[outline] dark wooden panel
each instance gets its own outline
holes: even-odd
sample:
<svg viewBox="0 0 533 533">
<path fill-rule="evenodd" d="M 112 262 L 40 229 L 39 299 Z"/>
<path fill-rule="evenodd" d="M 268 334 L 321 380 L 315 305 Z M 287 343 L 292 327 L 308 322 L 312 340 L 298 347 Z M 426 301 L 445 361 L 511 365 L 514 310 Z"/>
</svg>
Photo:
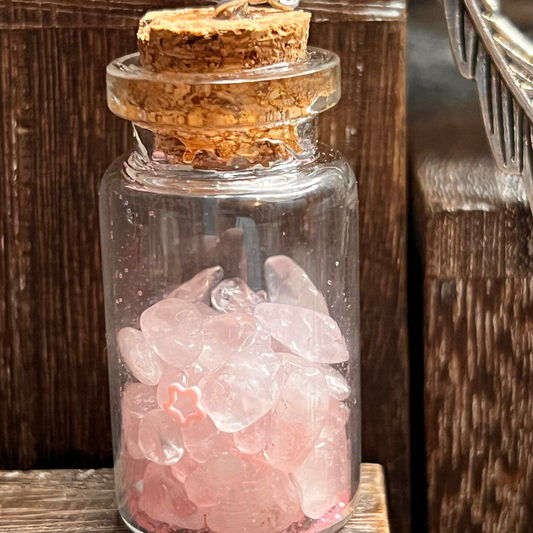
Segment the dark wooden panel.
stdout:
<svg viewBox="0 0 533 533">
<path fill-rule="evenodd" d="M 35 0 L 0 0 L 0 29 L 5 28 L 18 29 L 70 27 L 83 28 L 135 28 L 141 15 L 148 9 L 169 8 L 169 2 L 164 0 L 94 0 L 86 3 L 73 0 L 56 0 L 45 2 L 39 2 Z M 301 7 L 312 10 L 316 21 L 395 20 L 399 20 L 405 18 L 405 0 L 302 0 Z M 216 0 L 183 0 L 170 5 L 193 6 L 215 4 Z"/>
<path fill-rule="evenodd" d="M 430 8 L 412 12 L 412 33 L 422 49 L 414 59 L 412 85 L 411 159 L 416 226 L 423 263 L 424 319 L 424 381 L 428 514 L 429 532 L 434 533 L 530 533 L 533 520 L 533 463 L 531 459 L 533 440 L 533 219 L 526 202 L 523 185 L 517 177 L 507 176 L 498 171 L 491 157 L 480 116 L 474 86 L 459 77 L 449 55 L 444 53 L 436 60 L 428 50 L 448 49 L 441 11 Z"/>
<path fill-rule="evenodd" d="M 137 17 L 149 7 L 162 7 L 161 2 L 121 1 L 80 3 L 71 1 L 0 1 L 1 78 L 0 95 L 0 192 L 3 209 L 0 214 L 0 321 L 2 348 L 0 355 L 0 405 L 8 406 L 0 422 L 0 468 L 95 467 L 109 465 L 111 455 L 98 238 L 97 186 L 106 166 L 130 144 L 126 125 L 108 113 L 105 102 L 105 65 L 112 59 L 135 49 L 134 28 Z M 386 465 L 391 501 L 391 518 L 395 531 L 410 531 L 408 378 L 405 279 L 406 202 L 404 161 L 405 141 L 405 24 L 402 2 L 331 2 L 308 0 L 320 20 L 330 20 L 313 26 L 312 42 L 336 50 L 342 57 L 344 72 L 344 95 L 342 103 L 322 119 L 322 137 L 349 156 L 360 181 L 361 211 L 363 458 Z"/>
<path fill-rule="evenodd" d="M 1 466 L 27 468 L 36 466 L 99 465 L 110 458 L 110 439 L 100 263 L 97 197 L 99 180 L 109 162 L 126 147 L 126 126 L 105 110 L 105 66 L 110 56 L 121 54 L 131 46 L 131 37 L 120 31 L 55 29 L 1 32 L 2 81 L 1 96 L 2 149 L 1 154 L 1 191 L 2 281 L 0 285 L 2 350 L 0 360 L 0 403 Z"/>
<path fill-rule="evenodd" d="M 441 140 L 437 148 L 421 139 L 414 150 L 414 187 L 424 265 L 424 329 L 426 454 L 429 528 L 431 532 L 450 533 L 472 532 L 495 533 L 503 531 L 530 532 L 533 515 L 533 463 L 530 457 L 533 436 L 533 278 L 531 237 L 533 233 L 533 223 L 521 184 L 516 179 L 499 173 L 490 158 L 479 116 L 474 116 L 475 126 L 468 124 L 469 113 L 465 111 L 455 116 L 455 123 L 450 126 L 450 111 L 444 120 L 431 116 L 432 132 Z M 475 151 L 480 138 L 484 149 Z"/>
<path fill-rule="evenodd" d="M 122 523 L 115 506 L 113 474 L 111 470 L 86 471 L 74 470 L 53 470 L 49 471 L 15 472 L 0 472 L 0 532 L 7 533 L 88 533 L 125 533 L 129 531 Z M 340 533 L 389 533 L 389 527 L 383 470 L 381 466 L 373 464 L 364 464 L 362 470 L 359 502 L 352 517 Z"/>
</svg>

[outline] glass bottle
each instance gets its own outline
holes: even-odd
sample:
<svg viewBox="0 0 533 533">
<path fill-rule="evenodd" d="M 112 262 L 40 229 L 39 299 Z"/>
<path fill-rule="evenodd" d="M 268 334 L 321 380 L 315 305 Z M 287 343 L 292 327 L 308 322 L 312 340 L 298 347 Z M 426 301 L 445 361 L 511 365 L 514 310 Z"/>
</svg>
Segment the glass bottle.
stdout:
<svg viewBox="0 0 533 533">
<path fill-rule="evenodd" d="M 154 532 L 207 529 L 218 533 L 276 533 L 280 531 L 337 531 L 347 520 L 355 505 L 360 473 L 358 224 L 358 204 L 355 177 L 342 155 L 317 142 L 317 115 L 337 103 L 340 96 L 340 59 L 329 51 L 310 48 L 306 62 L 232 73 L 156 74 L 141 68 L 138 53 L 116 60 L 108 66 L 108 100 L 112 112 L 133 122 L 135 149 L 110 165 L 100 190 L 101 229 L 117 497 L 121 516 L 132 531 Z M 275 110 L 267 103 L 281 99 Z"/>
</svg>

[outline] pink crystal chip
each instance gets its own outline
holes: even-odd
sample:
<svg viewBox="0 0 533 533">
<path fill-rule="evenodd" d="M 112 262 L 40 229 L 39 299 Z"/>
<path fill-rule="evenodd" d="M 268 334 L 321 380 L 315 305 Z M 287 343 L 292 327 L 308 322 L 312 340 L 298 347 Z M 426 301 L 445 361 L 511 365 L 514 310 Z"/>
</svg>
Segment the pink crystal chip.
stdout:
<svg viewBox="0 0 533 533">
<path fill-rule="evenodd" d="M 342 373 L 326 365 L 320 365 L 322 366 L 321 370 L 325 378 L 328 385 L 328 389 L 331 397 L 341 401 L 347 399 L 351 393 L 351 389 L 347 381 L 342 374 Z"/>
<path fill-rule="evenodd" d="M 268 293 L 271 301 L 275 303 L 286 304 L 307 308 L 323 314 L 329 315 L 328 307 L 322 293 L 317 289 L 303 269 L 296 264 L 293 260 L 286 256 L 280 255 L 268 258 L 265 263 L 265 276 L 267 284 Z"/>
<path fill-rule="evenodd" d="M 346 445 L 347 424 L 348 424 L 350 416 L 350 408 L 345 403 L 331 399 L 328 413 L 325 419 L 323 427 L 319 437 L 322 440 L 327 440 L 341 447 Z"/>
<path fill-rule="evenodd" d="M 294 471 L 293 475 L 299 489 L 302 508 L 306 515 L 314 519 L 319 519 L 338 502 L 338 495 L 350 487 L 350 471 L 346 456 L 346 449 L 341 448 L 326 440 L 320 440 L 313 448 L 301 466 Z"/>
<path fill-rule="evenodd" d="M 256 294 L 246 283 L 245 281 L 239 278 L 231 278 L 223 281 L 215 288 L 211 294 L 212 307 L 221 312 L 225 313 L 242 312 L 248 314 L 252 314 L 257 304 L 267 302 L 266 293 L 262 291 Z"/>
<path fill-rule="evenodd" d="M 158 409 L 148 412 L 142 419 L 139 426 L 139 445 L 142 450 L 145 457 L 151 461 L 160 465 L 168 466 L 174 464 L 183 456 L 184 450 L 183 439 L 181 429 L 179 425 L 171 415 L 164 411 Z"/>
<path fill-rule="evenodd" d="M 278 353 L 282 358 L 284 371 L 289 373 L 296 367 L 305 367 L 318 369 L 325 377 L 330 396 L 337 400 L 345 400 L 350 396 L 351 390 L 347 381 L 341 373 L 328 365 L 324 364 L 313 363 L 299 356 L 289 353 Z"/>
<path fill-rule="evenodd" d="M 153 388 L 147 385 L 139 383 L 133 383 L 126 388 L 123 394 L 121 403 L 122 417 L 122 426 L 127 450 L 129 455 L 135 459 L 144 459 L 144 454 L 139 445 L 139 428 L 140 422 L 143 416 L 157 407 L 156 397 Z"/>
<path fill-rule="evenodd" d="M 211 290 L 224 278 L 224 272 L 221 266 L 215 266 L 201 271 L 190 280 L 180 286 L 169 294 L 168 298 L 176 298 L 191 301 L 198 301 L 209 305 Z"/>
<path fill-rule="evenodd" d="M 245 458 L 234 452 L 230 452 L 212 457 L 208 462 L 198 467 L 186 480 L 185 488 L 190 499 L 205 509 L 207 526 L 218 533 L 274 533 L 290 526 L 300 515 L 300 505 L 297 490 L 287 475 L 264 462 Z"/>
<path fill-rule="evenodd" d="M 243 453 L 253 455 L 261 453 L 265 450 L 268 443 L 268 437 L 270 429 L 271 419 L 271 413 L 269 412 L 255 423 L 240 431 L 233 434 L 234 442 L 237 449 Z"/>
<path fill-rule="evenodd" d="M 272 413 L 268 444 L 266 454 L 270 463 L 283 471 L 290 472 L 301 465 L 311 450 L 322 429 L 329 410 L 330 402 L 327 385 L 324 377 L 318 369 L 308 368 L 295 368 L 288 377 L 283 389 L 280 400 L 274 409 Z"/>
<path fill-rule="evenodd" d="M 281 389 L 281 359 L 268 348 L 261 346 L 253 346 L 233 355 L 230 361 L 224 363 L 214 371 L 200 380 L 199 386 L 203 395 L 203 403 L 209 415 L 220 430 L 231 433 L 239 431 L 251 425 L 265 415 L 278 401 Z"/>
<path fill-rule="evenodd" d="M 205 319 L 206 318 L 211 316 L 215 316 L 219 313 L 216 310 L 209 306 L 201 302 L 195 302 L 195 305 Z"/>
<path fill-rule="evenodd" d="M 228 313 L 208 318 L 204 321 L 205 341 L 205 345 L 210 347 L 213 350 L 228 354 L 240 351 L 253 345 L 270 346 L 270 336 L 260 321 L 250 315 L 243 313 Z"/>
<path fill-rule="evenodd" d="M 130 327 L 126 327 L 119 331 L 117 338 L 120 353 L 125 362 L 132 373 L 140 382 L 149 385 L 157 385 L 161 377 L 164 367 L 164 363 L 150 347 L 146 341 L 142 332 Z"/>
<path fill-rule="evenodd" d="M 194 504 L 188 499 L 182 483 L 173 476 L 170 468 L 151 463 L 147 467 L 145 474 L 143 492 L 141 500 L 141 507 L 150 518 L 167 524 L 173 527 L 200 530 L 205 528 L 205 519 Z"/>
<path fill-rule="evenodd" d="M 181 459 L 176 463 L 170 466 L 171 471 L 174 477 L 179 481 L 183 483 L 187 478 L 197 467 L 199 463 L 198 463 L 192 458 L 188 452 L 185 452 Z"/>
<path fill-rule="evenodd" d="M 329 316 L 306 309 L 289 305 L 269 303 L 258 304 L 255 310 L 255 315 L 265 326 L 273 338 L 289 348 L 294 353 L 310 361 L 318 363 L 340 363 L 348 360 L 349 356 L 345 341 L 336 322 Z"/>
<path fill-rule="evenodd" d="M 132 459 L 125 449 L 122 449 L 115 461 L 115 474 L 117 489 L 119 493 L 124 494 L 131 490 L 138 492 L 142 491 L 143 485 L 143 480 L 146 468 L 149 463 L 146 459 L 136 460 Z"/>
<path fill-rule="evenodd" d="M 170 365 L 184 368 L 197 359 L 203 348 L 203 317 L 195 305 L 190 302 L 174 298 L 170 298 L 161 301 L 144 311 L 141 316 L 140 321 L 141 329 L 148 343 L 159 356 Z"/>
<path fill-rule="evenodd" d="M 218 451 L 222 451 L 227 449 L 232 445 L 231 436 L 220 432 L 210 418 L 207 417 L 182 430 L 184 444 L 191 458 L 198 462 L 202 463 L 206 461 Z"/>
</svg>

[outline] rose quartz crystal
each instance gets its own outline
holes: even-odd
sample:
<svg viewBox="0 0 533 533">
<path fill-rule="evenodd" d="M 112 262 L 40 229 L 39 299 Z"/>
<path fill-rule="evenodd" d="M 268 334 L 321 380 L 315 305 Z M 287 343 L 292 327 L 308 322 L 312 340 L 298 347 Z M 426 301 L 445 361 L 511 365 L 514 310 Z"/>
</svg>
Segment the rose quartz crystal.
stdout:
<svg viewBox="0 0 533 533">
<path fill-rule="evenodd" d="M 164 363 L 150 347 L 146 341 L 142 332 L 130 327 L 125 327 L 118 333 L 117 340 L 121 356 L 133 375 L 142 383 L 149 385 L 157 385 L 161 377 L 164 367 Z"/>
<path fill-rule="evenodd" d="M 171 298 L 161 301 L 144 311 L 141 316 L 140 321 L 141 329 L 148 343 L 159 356 L 170 365 L 183 369 L 198 358 L 203 348 L 203 319 L 202 315 L 195 305 L 189 302 L 175 298 Z"/>
<path fill-rule="evenodd" d="M 318 519 L 337 503 L 339 494 L 350 487 L 350 473 L 346 458 L 346 449 L 341 448 L 326 440 L 319 440 L 315 445 L 301 466 L 294 471 L 293 475 L 299 489 L 302 508 L 305 514 L 311 518 Z"/>
<path fill-rule="evenodd" d="M 168 298 L 176 298 L 195 302 L 198 301 L 209 305 L 211 291 L 224 277 L 224 272 L 221 266 L 216 266 L 204 270 L 200 272 L 190 280 L 180 286 L 169 294 Z"/>
<path fill-rule="evenodd" d="M 345 403 L 332 399 L 331 399 L 327 416 L 326 416 L 322 430 L 320 434 L 320 439 L 324 439 L 334 443 L 345 443 L 347 430 L 347 425 L 349 421 L 350 413 L 350 408 Z"/>
<path fill-rule="evenodd" d="M 213 308 L 220 312 L 227 313 L 240 312 L 248 314 L 252 314 L 257 304 L 267 302 L 266 293 L 262 291 L 256 294 L 241 278 L 231 278 L 223 281 L 214 289 L 211 295 L 211 300 Z"/>
<path fill-rule="evenodd" d="M 267 284 L 268 293 L 271 301 L 275 303 L 286 304 L 306 308 L 324 314 L 329 315 L 328 307 L 322 293 L 317 289 L 303 269 L 287 256 L 280 255 L 268 258 L 265 263 L 265 276 Z"/>
<path fill-rule="evenodd" d="M 177 528 L 200 530 L 205 528 L 205 521 L 204 517 L 186 495 L 183 484 L 172 475 L 170 468 L 151 463 L 147 467 L 145 474 L 143 492 L 140 505 L 149 517 Z"/>
<path fill-rule="evenodd" d="M 253 455 L 261 453 L 265 450 L 268 443 L 268 437 L 270 429 L 271 419 L 271 413 L 269 412 L 255 423 L 244 429 L 233 434 L 234 442 L 237 449 L 243 453 Z"/>
<path fill-rule="evenodd" d="M 173 476 L 179 481 L 183 483 L 190 474 L 197 468 L 199 463 L 195 461 L 187 451 L 183 455 L 178 462 L 170 466 L 171 471 Z"/>
<path fill-rule="evenodd" d="M 228 448 L 232 445 L 231 436 L 220 432 L 210 418 L 206 417 L 205 419 L 196 421 L 188 427 L 182 429 L 183 438 L 185 447 L 192 458 L 196 461 L 201 463 L 206 461 L 219 450 L 223 450 Z"/>
<path fill-rule="evenodd" d="M 348 360 L 348 349 L 337 323 L 330 317 L 325 300 L 304 271 L 287 256 L 273 256 L 265 262 L 265 273 L 269 293 L 256 293 L 246 284 L 246 271 L 231 273 L 242 277 L 223 280 L 222 267 L 206 269 L 173 291 L 170 296 L 142 312 L 140 319 L 141 331 L 126 327 L 117 334 L 121 356 L 139 382 L 125 389 L 122 400 L 124 447 L 117 466 L 129 510 L 139 525 L 152 533 L 169 533 L 178 529 L 209 530 L 215 533 L 278 533 L 306 517 L 319 520 L 321 529 L 336 522 L 351 495 L 348 432 L 350 386 L 337 365 Z M 205 419 L 190 416 L 199 411 Z M 229 255 L 223 262 L 232 265 Z"/>
<path fill-rule="evenodd" d="M 347 381 L 342 374 L 342 373 L 326 365 L 320 365 L 322 366 L 321 370 L 327 382 L 330 396 L 337 400 L 345 400 L 351 395 L 351 389 Z"/>
<path fill-rule="evenodd" d="M 181 428 L 176 420 L 169 414 L 162 410 L 156 409 L 146 414 L 141 420 L 139 427 L 139 445 L 145 457 L 149 460 L 160 465 L 168 466 L 174 464 L 183 456 L 184 450 L 183 440 Z"/>
<path fill-rule="evenodd" d="M 264 325 L 272 337 L 289 348 L 291 352 L 316 363 L 340 363 L 348 360 L 349 356 L 345 341 L 336 322 L 329 316 L 306 309 L 282 304 L 264 303 L 258 305 L 255 310 L 255 315 Z"/>
<path fill-rule="evenodd" d="M 204 406 L 217 427 L 222 431 L 233 433 L 241 430 L 251 425 L 265 415 L 278 401 L 281 388 L 281 359 L 268 348 L 261 346 L 252 346 L 242 351 L 233 355 L 230 361 L 224 363 L 213 372 L 209 374 L 200 381 L 199 386 L 202 392 Z"/>
<path fill-rule="evenodd" d="M 165 404 L 169 398 L 169 386 L 174 383 L 178 383 L 186 388 L 189 386 L 189 380 L 187 374 L 175 367 L 167 367 L 162 374 L 161 378 L 158 385 L 156 395 L 158 404 L 161 409 L 163 409 Z"/>
<path fill-rule="evenodd" d="M 211 316 L 215 316 L 219 313 L 216 310 L 209 306 L 201 302 L 195 302 L 195 305 L 205 319 L 206 318 Z"/>
<path fill-rule="evenodd" d="M 286 472 L 290 472 L 301 465 L 311 450 L 323 427 L 325 419 L 328 413 L 330 400 L 327 385 L 324 377 L 318 369 L 307 367 L 294 369 L 289 375 L 282 391 L 280 400 L 273 410 L 266 453 L 269 461 L 272 465 Z"/>
<path fill-rule="evenodd" d="M 115 462 L 116 484 L 118 492 L 123 497 L 125 497 L 127 493 L 133 491 L 138 492 L 142 492 L 143 486 L 143 480 L 146 468 L 149 463 L 146 459 L 135 460 L 122 448 Z"/>
<path fill-rule="evenodd" d="M 215 456 L 196 469 L 186 480 L 185 489 L 190 499 L 205 510 L 207 526 L 218 533 L 274 533 L 289 527 L 300 515 L 300 506 L 297 490 L 287 475 L 264 462 L 252 458 L 248 459 L 232 451 Z"/>
<path fill-rule="evenodd" d="M 139 383 L 133 383 L 126 388 L 123 394 L 121 402 L 122 420 L 122 427 L 125 441 L 128 453 L 133 459 L 144 459 L 144 455 L 139 445 L 139 427 L 142 417 L 147 413 L 157 408 L 157 403 L 155 394 L 153 388 L 147 385 Z"/>
<path fill-rule="evenodd" d="M 252 316 L 242 313 L 228 313 L 208 318 L 204 321 L 205 341 L 205 345 L 215 350 L 228 354 L 238 352 L 253 345 L 270 346 L 270 336 L 260 321 Z"/>
<path fill-rule="evenodd" d="M 305 367 L 318 369 L 325 377 L 329 393 L 331 397 L 337 400 L 344 400 L 349 397 L 351 390 L 347 382 L 342 373 L 329 366 L 330 365 L 313 363 L 299 356 L 289 353 L 284 353 L 278 352 L 278 354 L 282 359 L 284 371 L 289 374 L 295 367 Z"/>
</svg>

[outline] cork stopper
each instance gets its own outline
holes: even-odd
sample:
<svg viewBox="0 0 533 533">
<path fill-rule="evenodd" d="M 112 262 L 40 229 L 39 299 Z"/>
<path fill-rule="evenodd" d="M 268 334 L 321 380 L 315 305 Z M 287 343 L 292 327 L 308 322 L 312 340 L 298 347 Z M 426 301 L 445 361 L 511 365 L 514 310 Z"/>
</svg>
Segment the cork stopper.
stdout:
<svg viewBox="0 0 533 533">
<path fill-rule="evenodd" d="M 275 9 L 249 6 L 247 10 L 247 18 L 217 18 L 214 8 L 204 8 L 148 12 L 140 21 L 138 35 L 138 44 L 142 66 L 146 69 L 155 72 L 178 72 L 182 73 L 225 72 L 263 67 L 281 63 L 292 63 L 303 61 L 306 56 L 311 15 L 301 10 L 283 12 Z"/>
<path fill-rule="evenodd" d="M 288 11 L 246 5 L 245 16 L 218 17 L 214 8 L 184 9 L 149 13 L 141 20 L 138 35 L 139 52 L 116 60 L 107 67 L 108 106 L 117 115 L 131 121 L 137 126 L 153 134 L 153 153 L 162 153 L 173 163 L 205 168 L 230 168 L 260 165 L 266 166 L 308 153 L 309 147 L 301 136 L 311 118 L 336 104 L 340 97 L 340 73 L 339 58 L 331 52 L 307 47 L 310 14 L 300 11 Z"/>
</svg>

